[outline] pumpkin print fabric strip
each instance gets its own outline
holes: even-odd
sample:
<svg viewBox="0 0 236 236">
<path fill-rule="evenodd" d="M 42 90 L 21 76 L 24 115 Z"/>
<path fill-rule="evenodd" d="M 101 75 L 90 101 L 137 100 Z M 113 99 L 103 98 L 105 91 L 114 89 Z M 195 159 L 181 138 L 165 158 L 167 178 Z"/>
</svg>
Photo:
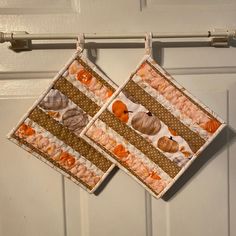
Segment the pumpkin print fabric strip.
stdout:
<svg viewBox="0 0 236 236">
<path fill-rule="evenodd" d="M 98 187 L 115 165 L 101 153 L 97 151 L 94 147 L 81 138 L 80 134 L 95 114 L 114 92 L 116 85 L 102 74 L 88 59 L 78 52 L 76 52 L 67 65 L 58 73 L 53 82 L 19 123 L 9 134 L 10 140 L 22 147 L 58 171 L 89 192 L 93 192 Z"/>
<path fill-rule="evenodd" d="M 160 118 L 164 122 L 165 122 L 167 126 L 174 130 L 187 141 L 193 151 L 196 152 L 205 142 L 206 141 L 202 138 L 196 133 L 190 129 L 180 121 L 171 113 L 164 107 L 148 94 L 138 85 L 132 81 L 128 82 L 124 89 L 126 91 L 133 96 L 136 100 L 138 102 L 144 106 L 156 116 Z"/>
<path fill-rule="evenodd" d="M 100 151 L 105 151 L 118 166 L 134 178 L 157 198 L 161 197 L 184 171 L 225 126 L 224 121 L 182 87 L 167 73 L 161 67 L 156 64 L 150 56 L 145 56 L 136 70 L 120 89 L 116 96 L 92 119 L 82 135 L 88 142 L 95 143 Z"/>
</svg>

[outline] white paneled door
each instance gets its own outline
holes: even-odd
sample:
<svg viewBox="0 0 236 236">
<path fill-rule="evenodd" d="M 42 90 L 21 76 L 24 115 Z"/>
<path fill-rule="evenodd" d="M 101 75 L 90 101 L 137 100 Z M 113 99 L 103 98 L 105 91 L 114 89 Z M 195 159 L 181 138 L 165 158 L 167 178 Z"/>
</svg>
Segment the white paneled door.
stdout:
<svg viewBox="0 0 236 236">
<path fill-rule="evenodd" d="M 74 52 L 75 42 L 42 42 L 33 42 L 32 51 L 13 52 L 7 43 L 0 45 L 0 154 L 0 236 L 37 236 L 41 235 L 60 236 L 187 236 L 232 236 L 236 235 L 235 221 L 236 217 L 236 187 L 235 134 L 236 124 L 236 48 L 210 48 L 198 43 L 187 44 L 181 43 L 155 43 L 154 56 L 176 79 L 230 124 L 171 189 L 163 199 L 157 200 L 153 198 L 140 186 L 135 181 L 119 170 L 115 171 L 102 191 L 97 195 L 90 195 L 49 167 L 7 140 L 6 135 L 49 83 L 54 75 Z M 223 1 L 149 0 L 122 0 L 118 1 L 110 0 L 44 0 L 40 1 L 30 0 L 2 0 L 0 4 L 0 31 L 27 31 L 31 33 L 77 33 L 82 32 L 115 33 L 156 31 L 161 32 L 179 32 L 206 31 L 213 28 L 235 28 L 236 2 L 232 0 Z M 143 56 L 144 51 L 142 45 L 118 44 L 97 44 L 91 41 L 86 54 L 111 78 L 119 85 L 123 82 Z"/>
</svg>

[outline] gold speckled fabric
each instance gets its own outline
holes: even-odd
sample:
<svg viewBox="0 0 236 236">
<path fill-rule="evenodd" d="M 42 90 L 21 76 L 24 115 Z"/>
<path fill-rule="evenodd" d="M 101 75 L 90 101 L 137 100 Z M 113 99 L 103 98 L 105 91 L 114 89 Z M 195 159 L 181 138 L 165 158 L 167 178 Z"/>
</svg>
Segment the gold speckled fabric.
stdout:
<svg viewBox="0 0 236 236">
<path fill-rule="evenodd" d="M 165 155 L 159 151 L 145 139 L 141 136 L 139 135 L 132 129 L 122 122 L 116 117 L 111 113 L 109 111 L 105 110 L 99 117 L 99 119 L 105 123 L 119 134 L 122 136 L 138 149 L 151 159 L 151 160 L 164 170 L 167 174 L 173 178 L 177 175 L 181 168 L 179 167 L 174 163 L 168 159 L 167 159 Z"/>
<path fill-rule="evenodd" d="M 48 115 L 38 108 L 36 108 L 30 113 L 29 118 L 41 126 L 68 145 L 77 151 L 87 159 L 89 160 L 98 167 L 105 172 L 109 169 L 112 163 L 100 153 L 90 145 L 87 143 L 82 139 L 71 132 L 66 128 L 65 127 L 54 120 Z"/>
<path fill-rule="evenodd" d="M 95 103 L 79 90 L 65 79 L 66 78 L 60 77 L 56 82 L 54 86 L 55 89 L 57 89 L 69 98 L 76 104 L 81 108 L 87 113 L 91 116 L 94 116 L 100 109 L 100 107 Z"/>
<path fill-rule="evenodd" d="M 204 139 L 199 136 L 199 135 L 191 130 L 166 109 L 151 96 L 147 93 L 138 85 L 131 80 L 125 85 L 124 90 L 133 97 L 141 104 L 146 107 L 149 111 L 158 117 L 166 124 L 171 128 L 173 129 L 187 141 L 191 148 L 194 152 L 197 152 L 200 147 L 204 145 L 205 141 Z"/>
</svg>

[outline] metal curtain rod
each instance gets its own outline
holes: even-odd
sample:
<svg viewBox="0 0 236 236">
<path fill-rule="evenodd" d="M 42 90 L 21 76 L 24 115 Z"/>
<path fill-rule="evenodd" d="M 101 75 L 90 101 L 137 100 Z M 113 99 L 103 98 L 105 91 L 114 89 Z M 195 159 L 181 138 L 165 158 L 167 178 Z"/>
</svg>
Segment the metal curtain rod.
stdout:
<svg viewBox="0 0 236 236">
<path fill-rule="evenodd" d="M 220 29 L 222 30 L 211 30 L 203 32 L 181 33 L 163 33 L 153 32 L 153 38 L 160 38 L 158 39 L 169 38 L 210 38 L 212 42 L 212 46 L 224 46 L 228 45 L 229 39 L 236 39 L 236 30 Z M 78 39 L 78 34 L 73 33 L 63 34 L 30 34 L 26 32 L 22 31 L 17 31 L 13 32 L 5 33 L 0 31 L 0 43 L 9 42 L 11 43 L 13 47 L 17 48 L 17 46 L 21 46 L 25 45 L 25 47 L 31 43 L 31 40 L 57 40 L 74 39 Z M 120 34 L 113 33 L 109 34 L 85 33 L 84 34 L 84 38 L 89 40 L 100 39 L 145 39 L 145 33 Z M 22 48 L 25 49 L 27 48 Z"/>
</svg>

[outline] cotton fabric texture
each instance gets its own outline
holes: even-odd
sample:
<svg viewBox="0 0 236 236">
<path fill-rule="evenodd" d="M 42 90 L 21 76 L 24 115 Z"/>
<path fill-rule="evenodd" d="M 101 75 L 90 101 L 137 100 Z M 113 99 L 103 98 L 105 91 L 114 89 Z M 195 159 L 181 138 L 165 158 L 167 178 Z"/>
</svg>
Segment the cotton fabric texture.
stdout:
<svg viewBox="0 0 236 236">
<path fill-rule="evenodd" d="M 114 164 L 95 148 L 79 136 L 80 134 L 92 118 L 106 102 L 115 91 L 116 85 L 110 80 L 92 63 L 81 53 L 81 50 L 77 50 L 67 63 L 55 77 L 51 84 L 24 116 L 8 136 L 9 139 L 55 169 L 75 183 L 90 192 L 94 192 L 113 168 Z"/>
<path fill-rule="evenodd" d="M 173 184 L 187 168 L 199 155 L 219 133 L 225 125 L 224 121 L 205 105 L 192 95 L 172 78 L 165 70 L 156 63 L 150 55 L 146 55 L 141 61 L 129 79 L 113 94 L 111 99 L 94 117 L 82 133 L 82 137 L 87 141 L 97 145 L 97 149 L 108 154 L 111 161 L 117 165 L 129 175 L 131 176 L 155 197 L 160 198 Z"/>
</svg>

